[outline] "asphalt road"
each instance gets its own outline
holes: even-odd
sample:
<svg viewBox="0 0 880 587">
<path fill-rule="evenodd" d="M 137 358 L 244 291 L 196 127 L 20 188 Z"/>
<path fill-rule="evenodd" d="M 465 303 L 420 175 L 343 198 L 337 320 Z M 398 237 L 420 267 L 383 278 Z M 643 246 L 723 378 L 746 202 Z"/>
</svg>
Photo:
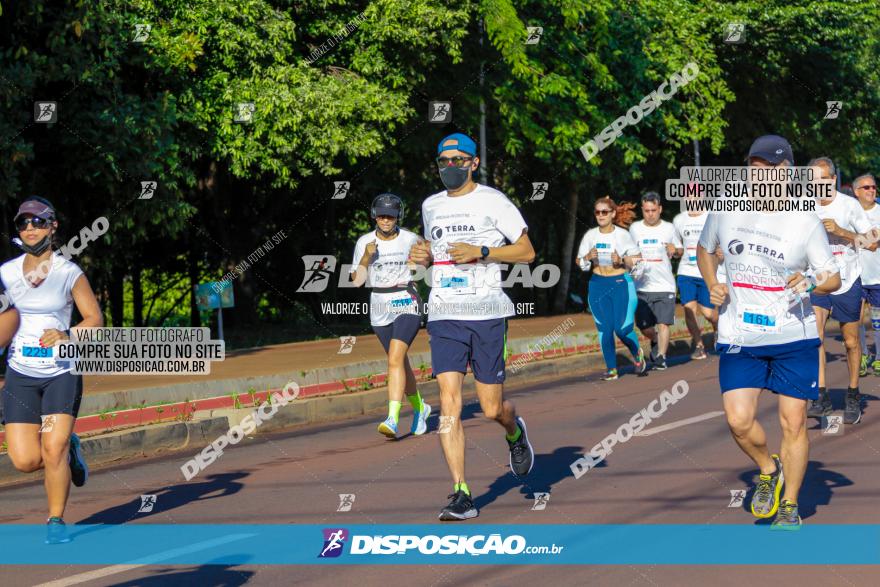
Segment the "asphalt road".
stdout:
<svg viewBox="0 0 880 587">
<path fill-rule="evenodd" d="M 744 507 L 729 507 L 732 490 L 749 489 L 757 472 L 732 441 L 723 418 L 717 384 L 717 356 L 704 361 L 674 364 L 669 370 L 638 377 L 628 373 L 617 382 L 599 382 L 598 374 L 519 386 L 508 393 L 527 422 L 537 458 L 534 472 L 522 483 L 507 470 L 507 450 L 500 427 L 482 419 L 477 404 L 467 404 L 463 418 L 467 440 L 467 479 L 481 513 L 476 522 L 495 524 L 756 524 Z M 176 455 L 100 471 L 81 489 L 74 488 L 66 517 L 68 524 L 217 523 L 313 524 L 433 524 L 452 487 L 436 433 L 387 442 L 374 429 L 381 415 L 245 440 L 190 482 L 183 481 L 179 466 L 192 455 Z M 794 567 L 700 566 L 333 566 L 146 566 L 134 568 L 57 565 L 0 568 L 0 585 L 33 585 L 141 585 L 386 585 L 393 581 L 429 585 L 689 585 L 738 586 L 747 581 L 770 581 L 775 585 L 876 585 L 877 568 L 823 565 Z M 814 419 L 810 421 L 811 456 L 800 505 L 805 524 L 880 524 L 877 497 L 880 493 L 880 427 L 876 410 L 880 377 L 869 376 L 861 381 L 867 404 L 864 420 L 836 435 L 825 435 Z M 687 382 L 689 393 L 638 436 L 616 447 L 603 464 L 576 480 L 568 465 L 679 380 Z M 40 484 L 0 490 L 0 523 L 44 523 L 46 502 Z M 842 409 L 845 374 L 841 342 L 831 341 L 830 379 L 836 408 Z M 774 396 L 764 393 L 759 410 L 773 449 L 778 450 L 780 437 Z M 137 513 L 141 493 L 158 495 L 153 513 Z M 338 512 L 339 494 L 356 494 L 351 512 Z M 534 492 L 551 493 L 545 510 L 533 510 Z M 410 410 L 403 408 L 402 423 L 408 426 Z M 749 549 L 747 544 L 730 544 L 731 549 Z"/>
</svg>

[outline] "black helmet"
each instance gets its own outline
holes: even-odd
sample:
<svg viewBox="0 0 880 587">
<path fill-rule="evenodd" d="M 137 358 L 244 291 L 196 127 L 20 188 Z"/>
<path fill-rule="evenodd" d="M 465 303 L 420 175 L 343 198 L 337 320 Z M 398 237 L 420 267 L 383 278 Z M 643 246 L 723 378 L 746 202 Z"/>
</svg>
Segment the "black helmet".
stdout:
<svg viewBox="0 0 880 587">
<path fill-rule="evenodd" d="M 400 197 L 390 193 L 383 193 L 376 197 L 373 201 L 371 208 L 371 218 L 375 220 L 379 216 L 395 216 L 400 223 L 404 210 L 404 205 Z"/>
</svg>

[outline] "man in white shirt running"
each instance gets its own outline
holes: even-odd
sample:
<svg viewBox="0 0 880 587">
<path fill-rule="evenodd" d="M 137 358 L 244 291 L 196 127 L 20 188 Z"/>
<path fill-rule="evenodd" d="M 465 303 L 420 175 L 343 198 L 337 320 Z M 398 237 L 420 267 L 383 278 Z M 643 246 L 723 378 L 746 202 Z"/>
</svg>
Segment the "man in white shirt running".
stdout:
<svg viewBox="0 0 880 587">
<path fill-rule="evenodd" d="M 683 255 L 678 266 L 678 274 L 676 280 L 680 301 L 683 307 L 687 327 L 691 335 L 693 350 L 690 358 L 697 360 L 707 359 L 707 355 L 702 340 L 702 333 L 698 320 L 698 313 L 711 323 L 716 334 L 718 326 L 718 311 L 711 302 L 707 286 L 697 266 L 697 247 L 704 224 L 709 217 L 709 213 L 697 213 L 682 211 L 672 219 L 676 237 L 683 243 Z"/>
<path fill-rule="evenodd" d="M 808 462 L 809 442 L 806 429 L 806 401 L 817 397 L 820 342 L 812 305 L 802 294 L 813 286 L 815 293 L 827 294 L 840 287 L 840 279 L 823 226 L 815 214 L 802 212 L 712 214 L 701 234 L 698 251 L 698 264 L 715 304 L 720 306 L 718 338 L 719 380 L 728 425 L 737 444 L 760 469 L 759 479 L 751 501 L 751 512 L 758 518 L 775 517 L 771 528 L 791 530 L 800 528 L 797 500 Z M 778 135 L 767 135 L 756 140 L 749 152 L 749 166 L 764 168 L 793 165 L 793 154 L 787 141 Z M 781 456 L 769 453 L 765 433 L 757 418 L 758 400 L 763 388 L 777 394 L 779 419 L 782 430 Z M 718 283 L 716 250 L 724 248 L 728 284 Z M 804 278 L 809 271 L 816 275 L 815 280 Z M 784 485 L 783 500 L 779 499 Z"/>
<path fill-rule="evenodd" d="M 860 375 L 866 375 L 869 362 L 875 376 L 880 376 L 880 251 L 871 251 L 864 248 L 859 248 L 859 259 L 862 270 L 863 305 L 862 312 L 863 316 L 859 331 L 860 344 L 862 352 L 862 359 L 860 367 Z M 869 237 L 869 242 L 876 242 L 880 225 L 880 205 L 876 204 L 877 186 L 875 177 L 869 173 L 855 178 L 852 184 L 855 195 L 866 214 L 872 227 L 872 233 Z M 874 344 L 874 359 L 870 362 L 866 338 L 866 325 L 869 321 L 872 325 Z"/>
<path fill-rule="evenodd" d="M 862 242 L 871 225 L 866 214 L 856 199 L 847 196 L 837 191 L 833 199 L 821 199 L 816 207 L 816 213 L 825 227 L 832 252 L 840 273 L 841 287 L 830 296 L 812 295 L 811 301 L 816 313 L 818 335 L 823 344 L 820 348 L 819 398 L 812 402 L 808 410 L 808 416 L 819 418 L 832 414 L 832 402 L 826 386 L 826 359 L 824 349 L 824 332 L 828 317 L 838 319 L 846 348 L 849 377 L 844 413 L 844 424 L 858 423 L 861 418 L 861 398 L 858 387 L 861 356 L 859 341 L 859 328 L 862 304 L 861 266 L 859 259 L 857 238 Z M 819 181 L 836 183 L 837 173 L 833 162 L 827 156 L 810 160 L 809 167 L 815 168 L 815 176 Z"/>
<path fill-rule="evenodd" d="M 503 383 L 505 379 L 506 318 L 515 314 L 513 304 L 501 287 L 500 264 L 531 263 L 535 253 L 527 233 L 528 227 L 516 206 L 501 191 L 472 181 L 479 163 L 476 143 L 465 134 L 455 133 L 444 138 L 438 145 L 437 156 L 440 178 L 446 189 L 427 198 L 422 206 L 425 242 L 413 245 L 410 254 L 412 261 L 427 266 L 433 262 L 427 324 L 432 356 L 432 370 L 439 383 L 441 407 L 439 436 L 454 485 L 450 503 L 440 511 L 439 519 L 446 521 L 462 520 L 476 517 L 478 512 L 465 479 L 465 440 L 461 419 L 463 379 L 470 363 L 482 412 L 505 429 L 511 470 L 516 477 L 525 477 L 533 468 L 534 456 L 523 418 L 518 416 L 514 404 L 503 397 Z"/>
<path fill-rule="evenodd" d="M 667 368 L 666 358 L 669 342 L 670 326 L 674 323 L 676 286 L 670 259 L 682 255 L 683 247 L 672 224 L 661 219 L 662 207 L 660 196 L 655 192 L 646 192 L 640 200 L 643 219 L 632 224 L 629 231 L 641 254 L 641 261 L 636 272 L 635 284 L 638 300 L 635 317 L 636 324 L 644 335 L 651 340 L 651 360 L 655 369 L 663 370 Z"/>
</svg>

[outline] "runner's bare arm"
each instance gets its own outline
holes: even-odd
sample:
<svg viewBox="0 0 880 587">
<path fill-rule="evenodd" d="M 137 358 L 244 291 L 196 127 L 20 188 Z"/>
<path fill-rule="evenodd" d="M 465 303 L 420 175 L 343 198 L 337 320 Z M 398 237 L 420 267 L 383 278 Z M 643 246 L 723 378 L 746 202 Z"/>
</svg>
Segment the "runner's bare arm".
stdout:
<svg viewBox="0 0 880 587">
<path fill-rule="evenodd" d="M 837 272 L 819 272 L 816 276 L 816 286 L 813 292 L 820 295 L 829 294 L 837 290 L 841 287 L 841 283 L 840 274 Z"/>
<path fill-rule="evenodd" d="M 526 231 L 525 229 L 515 243 L 499 247 L 489 247 L 489 254 L 486 259 L 487 262 L 514 263 L 531 263 L 535 257 L 535 252 Z M 452 258 L 456 263 L 468 263 L 481 258 L 481 247 L 466 243 L 458 242 L 449 244 L 449 251 Z"/>
<path fill-rule="evenodd" d="M 431 249 L 430 242 L 421 239 L 410 248 L 409 261 L 427 267 L 430 265 L 433 259 Z"/>
<path fill-rule="evenodd" d="M 0 347 L 4 347 L 8 346 L 19 327 L 19 313 L 13 306 L 0 314 Z"/>
<path fill-rule="evenodd" d="M 714 251 L 710 253 L 700 244 L 698 244 L 697 251 L 697 262 L 698 268 L 708 288 L 711 288 L 713 284 L 717 283 L 717 272 L 719 260 Z"/>
</svg>

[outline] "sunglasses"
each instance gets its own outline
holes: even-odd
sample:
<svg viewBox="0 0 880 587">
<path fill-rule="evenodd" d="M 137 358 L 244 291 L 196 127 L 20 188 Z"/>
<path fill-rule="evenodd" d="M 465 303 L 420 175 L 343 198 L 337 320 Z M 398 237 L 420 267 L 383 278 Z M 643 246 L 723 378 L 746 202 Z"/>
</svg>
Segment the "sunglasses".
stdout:
<svg viewBox="0 0 880 587">
<path fill-rule="evenodd" d="M 604 216 L 612 213 L 613 212 L 609 209 L 597 209 L 593 212 L 598 216 Z"/>
<path fill-rule="evenodd" d="M 867 185 L 865 186 L 861 186 L 855 189 L 870 190 L 876 190 L 878 186 L 874 185 Z"/>
<path fill-rule="evenodd" d="M 36 229 L 44 229 L 49 227 L 54 220 L 37 217 L 23 217 L 16 220 L 14 224 L 18 231 L 22 231 L 26 229 L 29 223 Z"/>
<path fill-rule="evenodd" d="M 473 157 L 463 157 L 459 156 L 449 157 L 445 157 L 441 156 L 436 159 L 438 166 L 442 168 L 447 167 L 451 164 L 450 163 L 456 167 L 465 167 L 469 162 L 473 160 Z"/>
</svg>

